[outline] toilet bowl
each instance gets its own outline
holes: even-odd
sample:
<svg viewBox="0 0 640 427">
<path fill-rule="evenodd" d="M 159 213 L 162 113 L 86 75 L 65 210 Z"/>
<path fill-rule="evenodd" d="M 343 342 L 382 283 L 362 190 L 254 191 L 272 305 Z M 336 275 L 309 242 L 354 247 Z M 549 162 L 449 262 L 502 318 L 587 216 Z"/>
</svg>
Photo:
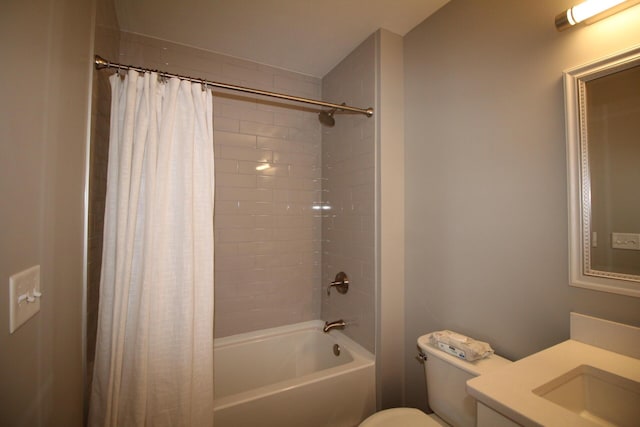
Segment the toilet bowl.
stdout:
<svg viewBox="0 0 640 427">
<path fill-rule="evenodd" d="M 428 403 L 434 414 L 428 415 L 418 409 L 410 408 L 396 408 L 383 410 L 372 415 L 363 421 L 358 427 L 436 427 L 441 426 L 476 427 L 476 401 L 466 391 L 466 380 L 501 368 L 513 362 L 494 354 L 485 358 L 471 362 L 463 360 L 436 347 L 429 342 L 430 333 L 418 338 L 417 342 L 423 356 L 425 374 L 428 392 Z"/>
<path fill-rule="evenodd" d="M 369 417 L 360 424 L 359 427 L 388 427 L 392 426 L 411 427 L 439 427 L 448 425 L 434 414 L 428 415 L 418 409 L 410 408 L 393 408 L 378 412 Z"/>
</svg>

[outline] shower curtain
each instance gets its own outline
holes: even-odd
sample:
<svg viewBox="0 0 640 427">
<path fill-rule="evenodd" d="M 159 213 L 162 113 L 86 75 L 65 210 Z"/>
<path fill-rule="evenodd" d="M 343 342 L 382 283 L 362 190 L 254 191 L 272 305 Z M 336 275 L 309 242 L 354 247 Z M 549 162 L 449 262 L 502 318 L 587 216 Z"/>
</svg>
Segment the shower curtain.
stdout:
<svg viewBox="0 0 640 427">
<path fill-rule="evenodd" d="M 117 74 L 111 76 L 112 103 L 102 271 L 101 275 L 98 331 L 89 420 L 90 426 L 205 426 L 213 424 L 213 213 L 214 193 L 212 106 L 211 91 L 194 84 L 173 78 L 161 83 L 156 74 L 130 71 L 123 79 Z"/>
</svg>

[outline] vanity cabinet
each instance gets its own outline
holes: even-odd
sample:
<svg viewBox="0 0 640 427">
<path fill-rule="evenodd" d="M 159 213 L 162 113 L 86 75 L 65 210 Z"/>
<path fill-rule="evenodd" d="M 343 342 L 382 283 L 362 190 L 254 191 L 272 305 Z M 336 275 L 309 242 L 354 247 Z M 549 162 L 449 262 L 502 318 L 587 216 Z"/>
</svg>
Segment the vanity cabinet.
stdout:
<svg viewBox="0 0 640 427">
<path fill-rule="evenodd" d="M 518 424 L 489 407 L 484 404 L 480 402 L 477 402 L 477 427 L 517 427 L 521 425 Z"/>
</svg>

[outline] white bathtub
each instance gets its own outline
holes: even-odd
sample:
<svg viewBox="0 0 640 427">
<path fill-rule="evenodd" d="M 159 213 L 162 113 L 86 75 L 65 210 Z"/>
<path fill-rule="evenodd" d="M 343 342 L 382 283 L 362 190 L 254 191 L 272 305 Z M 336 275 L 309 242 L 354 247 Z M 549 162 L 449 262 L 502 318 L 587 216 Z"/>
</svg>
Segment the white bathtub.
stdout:
<svg viewBox="0 0 640 427">
<path fill-rule="evenodd" d="M 318 320 L 216 339 L 214 347 L 214 394 L 214 427 L 302 427 L 353 427 L 375 411 L 375 371 L 373 355 L 335 329 L 326 334 L 322 332 L 323 323 Z M 333 354 L 334 344 L 338 344 L 341 351 L 339 357 Z"/>
</svg>

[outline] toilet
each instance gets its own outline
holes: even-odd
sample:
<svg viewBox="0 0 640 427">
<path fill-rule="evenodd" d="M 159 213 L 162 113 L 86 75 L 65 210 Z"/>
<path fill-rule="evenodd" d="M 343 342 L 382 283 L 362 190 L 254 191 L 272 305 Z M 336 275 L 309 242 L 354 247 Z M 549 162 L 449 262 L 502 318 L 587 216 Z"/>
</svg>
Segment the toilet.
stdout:
<svg viewBox="0 0 640 427">
<path fill-rule="evenodd" d="M 487 373 L 505 366 L 513 362 L 494 354 L 486 358 L 471 362 L 466 361 L 443 351 L 429 343 L 429 333 L 418 338 L 417 343 L 422 352 L 426 357 L 424 365 L 428 394 L 428 403 L 434 414 L 427 415 L 423 412 L 413 408 L 394 408 L 381 411 L 372 415 L 359 424 L 359 427 L 392 427 L 396 426 L 411 427 L 436 427 L 441 426 L 472 427 L 476 426 L 476 401 L 466 391 L 466 381 L 477 376 Z"/>
</svg>

